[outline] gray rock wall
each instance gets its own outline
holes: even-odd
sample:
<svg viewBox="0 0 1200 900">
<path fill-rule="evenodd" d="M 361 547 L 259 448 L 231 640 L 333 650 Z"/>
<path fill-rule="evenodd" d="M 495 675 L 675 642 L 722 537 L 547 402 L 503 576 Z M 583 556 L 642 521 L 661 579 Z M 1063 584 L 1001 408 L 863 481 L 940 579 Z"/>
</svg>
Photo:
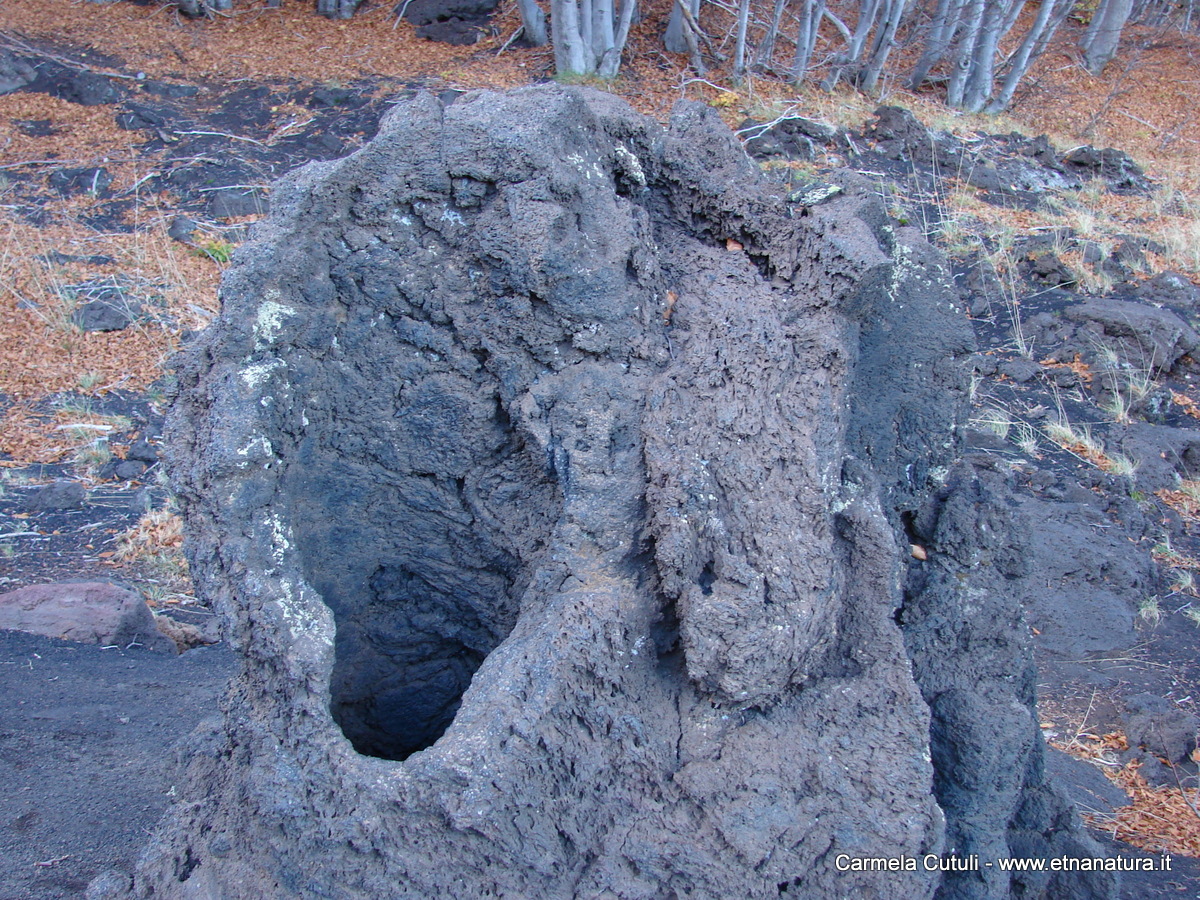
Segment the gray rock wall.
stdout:
<svg viewBox="0 0 1200 900">
<path fill-rule="evenodd" d="M 992 775 L 1006 790 L 946 794 L 938 785 L 960 775 L 941 760 L 955 721 L 961 648 L 930 655 L 918 647 L 943 620 L 902 614 L 911 527 L 920 504 L 952 462 L 970 338 L 938 258 L 915 232 L 890 229 L 878 201 L 850 175 L 841 194 L 812 208 L 789 203 L 764 181 L 711 109 L 683 105 L 666 130 L 604 93 L 547 86 L 503 94 L 471 93 L 449 107 L 426 95 L 396 107 L 373 142 L 346 160 L 306 166 L 274 191 L 271 215 L 223 282 L 223 314 L 183 361 L 169 466 L 184 504 L 197 587 L 221 607 L 244 666 L 218 730 L 194 736 L 182 798 L 145 854 L 134 889 L 140 897 L 536 898 L 1009 897 L 994 875 L 947 879 L 937 871 L 841 871 L 847 860 L 962 852 L 960 806 L 974 799 L 980 848 L 1003 851 L 1014 807 L 1043 791 L 1028 691 L 972 690 L 961 719 L 995 718 L 997 739 L 1014 741 Z M 960 572 L 974 563 L 955 531 L 944 554 L 930 525 L 929 561 Z M 1076 834 L 1068 811 L 1058 802 L 1045 834 Z M 1013 640 L 996 652 L 1018 670 L 1028 649 Z M 956 595 L 934 585 L 932 597 L 954 615 Z"/>
</svg>

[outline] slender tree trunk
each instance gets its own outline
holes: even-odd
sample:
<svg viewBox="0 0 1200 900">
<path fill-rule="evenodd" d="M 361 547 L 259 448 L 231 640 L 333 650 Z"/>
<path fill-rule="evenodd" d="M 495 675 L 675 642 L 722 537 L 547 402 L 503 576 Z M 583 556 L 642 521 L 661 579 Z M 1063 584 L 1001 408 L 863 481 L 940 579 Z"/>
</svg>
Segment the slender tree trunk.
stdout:
<svg viewBox="0 0 1200 900">
<path fill-rule="evenodd" d="M 1024 7 L 1026 4 L 1026 0 L 1008 0 L 1007 4 L 1008 8 L 1001 26 L 1001 35 L 1007 35 L 1016 24 Z"/>
<path fill-rule="evenodd" d="M 959 36 L 955 56 L 954 67 L 947 88 L 947 104 L 954 108 L 962 108 L 964 92 L 975 56 L 975 48 L 985 7 L 985 0 L 969 0 L 966 23 Z"/>
<path fill-rule="evenodd" d="M 603 60 L 606 54 L 615 47 L 614 0 L 593 0 L 593 11 L 592 44 L 595 56 L 598 61 Z"/>
<path fill-rule="evenodd" d="M 780 24 L 789 0 L 775 0 L 774 8 L 771 21 L 766 34 L 759 46 L 756 58 L 757 65 L 768 69 L 771 65 Z"/>
<path fill-rule="evenodd" d="M 1006 109 L 1011 102 L 1020 81 L 1033 63 L 1045 50 L 1058 27 L 1070 12 L 1074 0 L 1043 0 L 1034 24 L 1009 62 L 1009 68 L 998 92 L 985 112 L 996 114 Z"/>
<path fill-rule="evenodd" d="M 853 64 L 860 61 L 868 38 L 873 28 L 883 0 L 860 0 L 859 7 L 859 16 L 847 53 L 849 63 Z"/>
<path fill-rule="evenodd" d="M 825 8 L 826 0 L 801 0 L 802 5 L 791 79 L 793 83 L 800 84 L 808 71 Z"/>
<path fill-rule="evenodd" d="M 587 58 L 588 50 L 583 40 L 579 20 L 579 10 L 575 0 L 552 0 L 551 14 L 556 70 L 559 74 L 583 74 L 594 71 Z"/>
<path fill-rule="evenodd" d="M 1085 68 L 1094 75 L 1099 75 L 1105 66 L 1116 54 L 1122 30 L 1131 15 L 1133 0 L 1101 0 L 1082 43 Z"/>
<path fill-rule="evenodd" d="M 518 0 L 518 6 L 524 31 L 524 41 L 533 46 L 544 46 L 548 41 L 547 30 L 544 13 L 534 0 Z"/>
<path fill-rule="evenodd" d="M 620 20 L 611 46 L 605 51 L 598 64 L 598 74 L 603 78 L 614 78 L 618 72 L 621 60 L 621 55 L 628 39 L 628 34 L 637 10 L 637 0 L 623 0 L 620 15 Z"/>
<path fill-rule="evenodd" d="M 333 19 L 347 19 L 352 17 L 360 0 L 317 0 L 316 9 L 317 13 L 325 17 Z M 213 9 L 228 9 L 231 4 L 225 0 L 206 0 L 205 5 Z M 224 1 L 224 6 L 220 5 Z"/>
<path fill-rule="evenodd" d="M 588 48 L 590 55 L 594 55 L 596 47 L 593 31 L 594 22 L 593 7 L 593 0 L 579 0 L 579 25 L 580 37 L 584 45 Z"/>
<path fill-rule="evenodd" d="M 860 82 L 860 88 L 864 91 L 873 92 L 895 41 L 895 37 L 908 7 L 908 0 L 888 0 L 884 13 L 884 18 L 878 30 Z"/>
<path fill-rule="evenodd" d="M 559 74 L 596 74 L 606 78 L 614 78 L 619 69 L 621 57 L 637 7 L 637 0 L 551 0 L 551 21 L 556 69 Z M 621 2 L 619 11 L 614 5 Z"/>
<path fill-rule="evenodd" d="M 931 71 L 941 60 L 950 46 L 959 23 L 966 0 L 940 0 L 930 24 L 924 50 L 908 81 L 909 88 L 915 90 L 923 84 Z"/>
<path fill-rule="evenodd" d="M 999 42 L 1003 36 L 1003 27 L 1009 11 L 1005 4 L 991 2 L 987 4 L 974 51 L 972 65 L 964 90 L 962 108 L 970 112 L 980 112 L 991 98 L 994 82 L 994 69 Z"/>
<path fill-rule="evenodd" d="M 664 36 L 664 48 L 670 53 L 681 53 L 690 52 L 695 41 L 688 42 L 689 30 L 685 21 L 681 5 L 689 0 L 675 0 L 671 10 Z"/>
<path fill-rule="evenodd" d="M 740 85 L 744 77 L 745 71 L 746 43 L 751 0 L 741 0 L 739 9 L 732 80 L 735 85 Z"/>
</svg>

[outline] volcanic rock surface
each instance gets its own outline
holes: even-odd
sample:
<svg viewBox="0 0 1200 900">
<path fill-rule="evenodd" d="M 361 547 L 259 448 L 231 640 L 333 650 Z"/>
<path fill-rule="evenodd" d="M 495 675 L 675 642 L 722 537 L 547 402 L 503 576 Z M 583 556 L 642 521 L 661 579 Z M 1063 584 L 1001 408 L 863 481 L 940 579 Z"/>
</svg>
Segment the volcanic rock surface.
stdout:
<svg viewBox="0 0 1200 900">
<path fill-rule="evenodd" d="M 396 106 L 371 144 L 346 159 L 307 165 L 272 192 L 272 213 L 223 282 L 223 313 L 182 364 L 169 463 L 185 509 L 196 586 L 222 610 L 243 666 L 220 725 L 193 738 L 180 800 L 145 853 L 132 890 L 137 897 L 867 898 L 1102 897 L 1112 893 L 1108 876 L 928 870 L 923 857 L 1092 855 L 1098 852 L 1044 778 L 1026 630 L 1016 592 L 1024 571 L 1020 511 L 1003 472 L 956 458 L 971 338 L 940 258 L 915 230 L 893 227 L 870 189 L 849 173 L 812 208 L 765 180 L 712 110 L 683 104 L 666 130 L 604 93 L 549 86 L 503 94 L 471 93 L 448 106 L 428 94 Z M 914 859 L 912 871 L 842 871 L 869 857 Z"/>
</svg>

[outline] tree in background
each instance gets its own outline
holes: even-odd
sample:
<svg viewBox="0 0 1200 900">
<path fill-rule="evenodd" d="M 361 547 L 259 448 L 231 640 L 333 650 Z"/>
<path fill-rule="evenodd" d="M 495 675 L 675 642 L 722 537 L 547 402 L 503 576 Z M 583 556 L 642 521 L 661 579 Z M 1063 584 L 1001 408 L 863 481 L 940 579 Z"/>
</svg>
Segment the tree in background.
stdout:
<svg viewBox="0 0 1200 900">
<path fill-rule="evenodd" d="M 553 41 L 556 69 L 559 75 L 596 75 L 602 78 L 613 78 L 617 75 L 636 7 L 636 0 L 550 0 Z"/>
<path fill-rule="evenodd" d="M 909 88 L 916 89 L 935 80 L 945 80 L 947 105 L 973 112 L 998 112 L 1008 106 L 1020 81 L 1048 46 L 1056 30 L 1074 6 L 1073 0 L 1042 0 L 1033 21 L 1014 52 L 998 61 L 1000 44 L 1018 24 L 1026 0 L 1004 0 L 998 3 L 979 0 L 940 0 L 927 23 L 922 26 L 922 53 L 908 80 Z M 942 63 L 948 71 L 935 78 L 932 74 Z"/>
<path fill-rule="evenodd" d="M 542 46 L 549 42 L 544 13 L 535 0 L 517 0 L 522 26 L 524 40 L 531 46 Z"/>
<path fill-rule="evenodd" d="M 1118 54 L 1122 33 L 1129 22 L 1189 31 L 1200 27 L 1200 0 L 735 0 L 674 0 L 662 40 L 668 52 L 686 54 L 693 69 L 703 78 L 709 65 L 731 62 L 722 49 L 732 43 L 731 81 L 738 85 L 752 72 L 801 84 L 815 68 L 822 70 L 824 89 L 845 81 L 866 92 L 876 92 L 887 78 L 901 78 L 913 90 L 944 87 L 947 105 L 968 111 L 995 113 L 1009 107 L 1024 76 L 1047 48 L 1069 14 L 1088 25 L 1080 42 L 1083 64 L 1096 75 Z M 637 11 L 637 0 L 541 0 L 516 0 L 527 45 L 553 44 L 556 71 L 560 75 L 591 75 L 606 79 L 616 77 Z M 233 0 L 174 0 L 183 14 L 198 17 L 228 10 Z M 315 0 L 317 13 L 332 18 L 349 18 L 362 0 Z M 895 71 L 893 50 L 902 45 L 916 61 L 907 74 Z M 700 19 L 711 27 L 728 29 L 723 40 L 708 36 Z"/>
<path fill-rule="evenodd" d="M 1090 24 L 1081 43 L 1085 66 L 1093 75 L 1099 75 L 1103 68 L 1116 55 L 1122 30 L 1133 12 L 1133 0 L 1101 0 L 1092 16 Z"/>
</svg>

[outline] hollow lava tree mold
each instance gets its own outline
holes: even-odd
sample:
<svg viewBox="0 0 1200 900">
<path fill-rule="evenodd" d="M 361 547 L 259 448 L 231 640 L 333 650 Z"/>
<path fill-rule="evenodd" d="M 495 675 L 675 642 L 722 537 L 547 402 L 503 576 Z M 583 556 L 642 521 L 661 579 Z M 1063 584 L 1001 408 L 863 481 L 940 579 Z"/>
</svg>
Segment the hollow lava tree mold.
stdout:
<svg viewBox="0 0 1200 900">
<path fill-rule="evenodd" d="M 244 664 L 219 721 L 191 741 L 182 796 L 143 857 L 133 888 L 138 897 L 535 898 L 981 897 L 1040 896 L 1055 885 L 971 872 L 857 871 L 846 861 L 999 851 L 1093 853 L 1060 799 L 1043 783 L 1032 701 L 1019 609 L 1004 599 L 1005 570 L 981 563 L 970 527 L 974 496 L 1005 506 L 1003 478 L 952 465 L 970 338 L 938 257 L 915 231 L 890 227 L 878 201 L 849 173 L 834 196 L 807 208 L 762 178 L 711 109 L 682 104 L 666 130 L 601 92 L 546 86 L 505 93 L 470 93 L 449 106 L 426 94 L 396 106 L 373 141 L 345 160 L 308 165 L 275 188 L 271 212 L 224 279 L 222 315 L 184 359 L 173 421 L 171 472 L 184 507 L 196 587 L 220 607 Z M 1000 769 L 972 779 L 954 753 L 959 735 L 976 740 L 992 719 Z M 994 593 L 988 621 L 976 621 L 962 600 L 977 580 Z M 966 666 L 973 640 L 990 642 L 989 665 Z M 1104 896 L 1108 883 L 1076 881 L 1073 896 Z M 910 564 L 908 542 L 919 532 L 929 560 Z"/>
</svg>

